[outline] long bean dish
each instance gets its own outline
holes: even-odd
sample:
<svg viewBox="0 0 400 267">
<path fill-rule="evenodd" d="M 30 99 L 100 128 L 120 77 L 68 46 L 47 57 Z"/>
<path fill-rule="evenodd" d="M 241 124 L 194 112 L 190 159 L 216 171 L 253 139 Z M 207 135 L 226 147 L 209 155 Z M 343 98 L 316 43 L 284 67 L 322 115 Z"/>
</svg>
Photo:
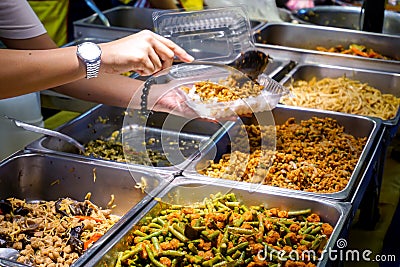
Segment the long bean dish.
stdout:
<svg viewBox="0 0 400 267">
<path fill-rule="evenodd" d="M 255 182 L 273 186 L 305 191 L 323 193 L 331 193 L 343 190 L 347 185 L 366 143 L 366 137 L 355 137 L 344 132 L 344 127 L 332 118 L 320 118 L 315 117 L 296 123 L 294 118 L 288 119 L 284 124 L 275 126 L 242 125 L 242 131 L 231 143 L 240 147 L 242 142 L 250 144 L 250 152 L 237 150 L 223 155 L 219 161 L 210 160 L 207 168 L 198 170 L 199 173 L 210 177 L 249 182 Z M 264 136 L 268 136 L 272 131 L 271 127 L 276 128 L 276 151 L 267 151 L 260 145 Z"/>
<path fill-rule="evenodd" d="M 89 200 L 81 202 L 68 198 L 62 198 L 56 201 L 42 201 L 31 203 L 15 198 L 0 200 L 0 247 L 11 247 L 20 251 L 20 255 L 17 261 L 31 266 L 48 267 L 68 267 L 74 262 L 91 246 L 109 230 L 120 218 L 112 214 L 110 209 L 102 209 L 98 207 Z"/>
<path fill-rule="evenodd" d="M 126 240 L 127 250 L 119 251 L 114 267 L 129 266 L 156 266 L 160 267 L 183 266 L 303 266 L 309 267 L 316 266 L 328 241 L 334 230 L 332 225 L 321 220 L 320 216 L 309 209 L 292 211 L 275 208 L 267 208 L 263 205 L 255 206 L 248 206 L 242 203 L 234 193 L 223 194 L 219 193 L 203 199 L 203 202 L 191 205 L 166 205 L 157 216 L 147 216 L 133 229 Z"/>
</svg>

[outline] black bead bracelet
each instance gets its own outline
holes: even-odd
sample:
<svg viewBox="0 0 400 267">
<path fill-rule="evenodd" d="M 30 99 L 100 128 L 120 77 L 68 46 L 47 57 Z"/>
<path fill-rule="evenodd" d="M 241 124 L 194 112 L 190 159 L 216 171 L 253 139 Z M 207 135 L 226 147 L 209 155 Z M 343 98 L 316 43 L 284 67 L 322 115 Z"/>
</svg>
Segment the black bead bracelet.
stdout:
<svg viewBox="0 0 400 267">
<path fill-rule="evenodd" d="M 151 111 L 147 109 L 149 108 L 147 107 L 148 101 L 148 96 L 151 85 L 153 85 L 155 81 L 154 80 L 153 78 L 148 78 L 150 79 L 147 79 L 142 90 L 141 101 L 140 105 L 141 109 L 141 115 L 148 117 L 149 116 Z"/>
</svg>

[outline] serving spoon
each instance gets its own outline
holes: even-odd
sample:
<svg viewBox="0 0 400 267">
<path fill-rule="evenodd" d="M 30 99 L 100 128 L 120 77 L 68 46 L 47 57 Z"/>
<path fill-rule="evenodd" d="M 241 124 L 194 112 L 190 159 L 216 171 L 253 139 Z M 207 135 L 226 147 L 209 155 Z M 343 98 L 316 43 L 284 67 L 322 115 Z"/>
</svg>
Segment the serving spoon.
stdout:
<svg viewBox="0 0 400 267">
<path fill-rule="evenodd" d="M 7 116 L 3 116 L 6 118 L 12 121 L 16 126 L 29 131 L 41 134 L 55 137 L 67 142 L 71 144 L 77 148 L 82 152 L 85 152 L 85 148 L 83 145 L 73 138 L 69 136 L 59 132 L 40 127 L 35 125 L 29 124 L 13 118 Z"/>
<path fill-rule="evenodd" d="M 16 261 L 19 256 L 19 251 L 15 249 L 11 248 L 0 248 L 0 266 L 5 267 L 26 267 L 29 266 L 24 264 Z"/>
</svg>

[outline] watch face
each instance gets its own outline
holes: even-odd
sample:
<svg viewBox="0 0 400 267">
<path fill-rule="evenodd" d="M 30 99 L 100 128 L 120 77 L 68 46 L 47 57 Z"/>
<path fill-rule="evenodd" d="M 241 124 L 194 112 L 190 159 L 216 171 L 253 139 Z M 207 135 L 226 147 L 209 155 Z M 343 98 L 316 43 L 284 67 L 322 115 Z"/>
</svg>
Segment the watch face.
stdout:
<svg viewBox="0 0 400 267">
<path fill-rule="evenodd" d="M 81 57 L 88 61 L 93 61 L 99 59 L 101 52 L 100 48 L 96 44 L 88 42 L 87 42 L 80 44 L 78 48 L 78 52 L 81 56 Z"/>
</svg>

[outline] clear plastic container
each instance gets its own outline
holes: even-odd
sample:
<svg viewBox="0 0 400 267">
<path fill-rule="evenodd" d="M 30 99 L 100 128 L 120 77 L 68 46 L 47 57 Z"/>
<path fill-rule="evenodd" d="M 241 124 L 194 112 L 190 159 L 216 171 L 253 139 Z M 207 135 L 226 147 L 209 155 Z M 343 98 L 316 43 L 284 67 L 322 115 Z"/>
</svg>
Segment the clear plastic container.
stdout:
<svg viewBox="0 0 400 267">
<path fill-rule="evenodd" d="M 157 33 L 173 41 L 182 47 L 197 60 L 216 62 L 226 64 L 232 62 L 240 53 L 251 49 L 255 49 L 254 40 L 251 30 L 250 22 L 245 8 L 241 6 L 211 9 L 207 9 L 199 11 L 159 11 L 153 13 L 153 19 L 155 30 Z"/>
<path fill-rule="evenodd" d="M 238 99 L 231 101 L 227 101 L 219 102 L 215 99 L 205 100 L 200 99 L 195 93 L 186 94 L 187 101 L 187 105 L 193 109 L 199 116 L 212 119 L 238 116 L 242 116 L 265 111 L 270 111 L 276 107 L 282 96 L 288 93 L 287 89 L 271 79 L 267 76 L 263 76 L 259 78 L 260 82 L 264 87 L 258 95 L 251 95 L 247 97 Z M 214 83 L 221 84 L 221 80 L 227 79 L 229 75 L 225 77 L 215 77 L 208 80 Z M 246 83 L 249 83 L 254 86 L 254 82 L 246 78 Z M 238 79 L 242 84 L 244 81 L 242 75 Z M 194 83 L 190 83 L 185 85 L 187 87 L 193 86 Z"/>
<path fill-rule="evenodd" d="M 215 119 L 237 116 L 264 111 L 269 111 L 275 108 L 281 97 L 289 92 L 286 88 L 270 78 L 266 75 L 259 76 L 259 84 L 264 86 L 259 95 L 242 98 L 233 101 L 219 102 L 211 100 L 202 100 L 200 97 L 188 92 L 183 88 L 192 88 L 196 82 L 205 82 L 220 83 L 225 81 L 229 78 L 233 78 L 242 84 L 247 83 L 254 85 L 254 82 L 241 72 L 231 67 L 217 63 L 205 62 L 199 63 L 186 63 L 175 65 L 152 76 L 148 80 L 145 84 L 150 84 L 149 91 L 153 87 L 159 87 L 152 90 L 161 90 L 165 93 L 169 90 L 175 90 L 185 97 L 187 105 L 192 109 L 201 117 Z"/>
</svg>

